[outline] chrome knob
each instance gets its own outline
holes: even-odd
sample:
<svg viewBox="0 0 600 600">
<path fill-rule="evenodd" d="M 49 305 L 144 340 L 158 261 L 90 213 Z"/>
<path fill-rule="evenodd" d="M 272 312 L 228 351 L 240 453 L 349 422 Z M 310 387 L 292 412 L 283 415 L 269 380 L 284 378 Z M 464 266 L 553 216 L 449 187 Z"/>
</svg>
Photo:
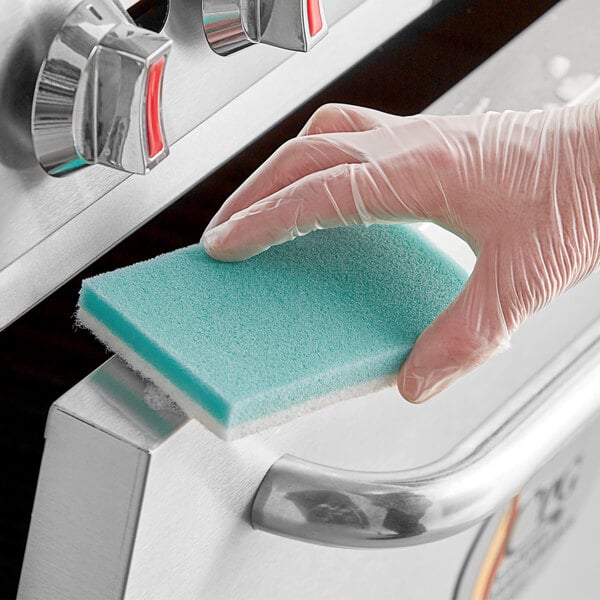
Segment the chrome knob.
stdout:
<svg viewBox="0 0 600 600">
<path fill-rule="evenodd" d="M 321 0 L 203 0 L 203 24 L 208 42 L 213 51 L 221 55 L 228 55 L 255 43 L 263 43 L 286 49 L 305 52 L 309 50 L 327 34 L 327 26 L 322 7 Z"/>
<path fill-rule="evenodd" d="M 168 38 L 138 27 L 115 0 L 84 0 L 68 16 L 52 42 L 37 79 L 32 112 L 32 131 L 35 153 L 40 164 L 50 175 L 61 176 L 91 164 L 100 164 L 131 173 L 145 174 L 169 154 L 168 146 L 164 133 L 161 104 L 163 74 L 171 43 Z"/>
</svg>

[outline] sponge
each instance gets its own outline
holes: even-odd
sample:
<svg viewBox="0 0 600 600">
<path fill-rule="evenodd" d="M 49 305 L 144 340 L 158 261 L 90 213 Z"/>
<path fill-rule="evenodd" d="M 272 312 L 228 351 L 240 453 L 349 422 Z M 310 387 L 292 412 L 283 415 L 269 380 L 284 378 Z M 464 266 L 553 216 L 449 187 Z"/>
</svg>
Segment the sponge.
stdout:
<svg viewBox="0 0 600 600">
<path fill-rule="evenodd" d="M 194 245 L 119 270 L 84 280 L 79 299 L 78 320 L 131 366 L 166 392 L 190 417 L 195 417 L 223 439 L 234 439 L 289 420 L 337 400 L 359 395 L 389 385 L 420 333 L 455 298 L 466 280 L 466 273 L 409 226 L 393 225 L 356 226 L 318 231 L 240 263 L 219 263 L 208 256 L 201 245 Z"/>
</svg>

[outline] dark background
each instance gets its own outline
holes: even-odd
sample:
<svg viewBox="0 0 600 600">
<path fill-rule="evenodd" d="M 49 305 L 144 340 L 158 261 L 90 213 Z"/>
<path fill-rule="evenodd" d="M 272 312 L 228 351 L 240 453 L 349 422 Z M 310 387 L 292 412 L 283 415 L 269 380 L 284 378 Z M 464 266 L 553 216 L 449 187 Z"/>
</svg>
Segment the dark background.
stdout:
<svg viewBox="0 0 600 600">
<path fill-rule="evenodd" d="M 284 141 L 296 135 L 313 111 L 325 102 L 340 102 L 363 105 L 398 114 L 413 114 L 421 111 L 559 0 L 445 0 L 387 42 L 252 145 L 240 153 L 194 189 L 0 334 L 1 419 L 0 428 L 0 599 L 15 597 L 43 447 L 43 437 L 46 414 L 52 402 L 110 356 L 86 331 L 75 329 L 73 315 L 82 278 L 113 269 L 197 242 L 207 223 L 227 196 Z"/>
</svg>

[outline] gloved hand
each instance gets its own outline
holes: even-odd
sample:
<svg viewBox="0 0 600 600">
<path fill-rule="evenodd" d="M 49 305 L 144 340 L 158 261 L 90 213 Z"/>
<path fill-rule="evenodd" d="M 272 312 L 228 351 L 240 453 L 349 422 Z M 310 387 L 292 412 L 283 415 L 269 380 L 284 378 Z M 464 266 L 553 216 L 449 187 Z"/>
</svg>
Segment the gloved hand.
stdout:
<svg viewBox="0 0 600 600">
<path fill-rule="evenodd" d="M 492 113 L 482 115 L 441 117 L 432 116 L 398 117 L 363 108 L 328 104 L 317 111 L 300 134 L 277 151 L 220 209 L 202 238 L 208 254 L 222 261 L 239 261 L 316 229 L 359 223 L 435 222 L 465 239 L 478 257 L 476 266 L 460 295 L 422 334 L 398 374 L 398 390 L 408 401 L 423 402 L 490 357 L 507 340 L 526 317 L 596 268 L 600 258 L 600 107 L 599 103 L 541 111 Z"/>
</svg>

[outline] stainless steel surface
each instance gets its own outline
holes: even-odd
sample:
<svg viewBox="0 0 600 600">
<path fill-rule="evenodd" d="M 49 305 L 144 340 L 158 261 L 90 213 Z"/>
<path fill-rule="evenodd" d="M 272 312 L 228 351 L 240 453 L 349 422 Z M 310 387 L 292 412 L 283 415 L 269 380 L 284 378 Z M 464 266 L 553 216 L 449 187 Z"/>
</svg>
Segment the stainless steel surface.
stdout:
<svg viewBox="0 0 600 600">
<path fill-rule="evenodd" d="M 330 27 L 328 36 L 307 55 L 261 45 L 248 52 L 241 52 L 225 60 L 211 51 L 202 34 L 201 2 L 173 1 L 163 34 L 174 41 L 165 75 L 163 103 L 166 133 L 172 155 L 142 179 L 96 165 L 59 180 L 47 177 L 37 163 L 32 147 L 30 129 L 31 100 L 37 73 L 55 32 L 76 3 L 72 0 L 50 0 L 40 9 L 39 0 L 28 0 L 7 6 L 6 22 L 12 25 L 3 34 L 4 51 L 0 59 L 0 73 L 10 75 L 0 82 L 0 110 L 6 125 L 0 143 L 0 180 L 3 184 L 0 199 L 0 328 L 4 327 L 85 266 L 160 211 L 291 110 L 432 5 L 430 0 L 329 0 L 325 6 Z"/>
<path fill-rule="evenodd" d="M 212 50 L 221 55 L 226 56 L 252 45 L 262 43 L 289 50 L 307 52 L 327 34 L 327 26 L 321 0 L 289 0 L 285 2 L 278 0 L 203 0 L 203 23 L 207 40 Z"/>
<path fill-rule="evenodd" d="M 92 164 L 100 164 L 131 173 L 145 174 L 168 155 L 168 145 L 165 140 L 160 107 L 160 94 L 153 100 L 147 96 L 152 65 L 163 67 L 172 43 L 167 38 L 137 27 L 120 5 L 111 0 L 83 0 L 68 16 L 52 42 L 37 79 L 33 102 L 32 123 L 33 146 L 40 165 L 51 175 L 62 176 Z M 150 127 L 147 111 L 156 103 L 158 111 L 158 134 L 163 142 L 157 151 L 151 150 L 149 141 Z"/>
<path fill-rule="evenodd" d="M 597 458 L 600 447 L 598 437 L 600 422 L 596 418 L 550 461 L 537 470 L 535 474 L 510 502 L 486 521 L 482 526 L 465 562 L 452 600 L 513 600 L 517 598 L 541 598 L 548 600 L 566 597 L 551 594 L 539 595 L 530 591 L 531 584 L 548 577 L 545 567 L 550 560 L 565 547 L 573 546 L 571 535 L 580 522 L 587 519 L 592 528 L 596 525 L 589 522 L 590 511 L 595 509 L 590 504 L 590 496 L 598 486 Z M 569 571 L 564 566 L 557 571 L 565 577 Z M 583 600 L 582 595 L 565 595 Z M 481 593 L 488 588 L 487 596 Z"/>
</svg>

